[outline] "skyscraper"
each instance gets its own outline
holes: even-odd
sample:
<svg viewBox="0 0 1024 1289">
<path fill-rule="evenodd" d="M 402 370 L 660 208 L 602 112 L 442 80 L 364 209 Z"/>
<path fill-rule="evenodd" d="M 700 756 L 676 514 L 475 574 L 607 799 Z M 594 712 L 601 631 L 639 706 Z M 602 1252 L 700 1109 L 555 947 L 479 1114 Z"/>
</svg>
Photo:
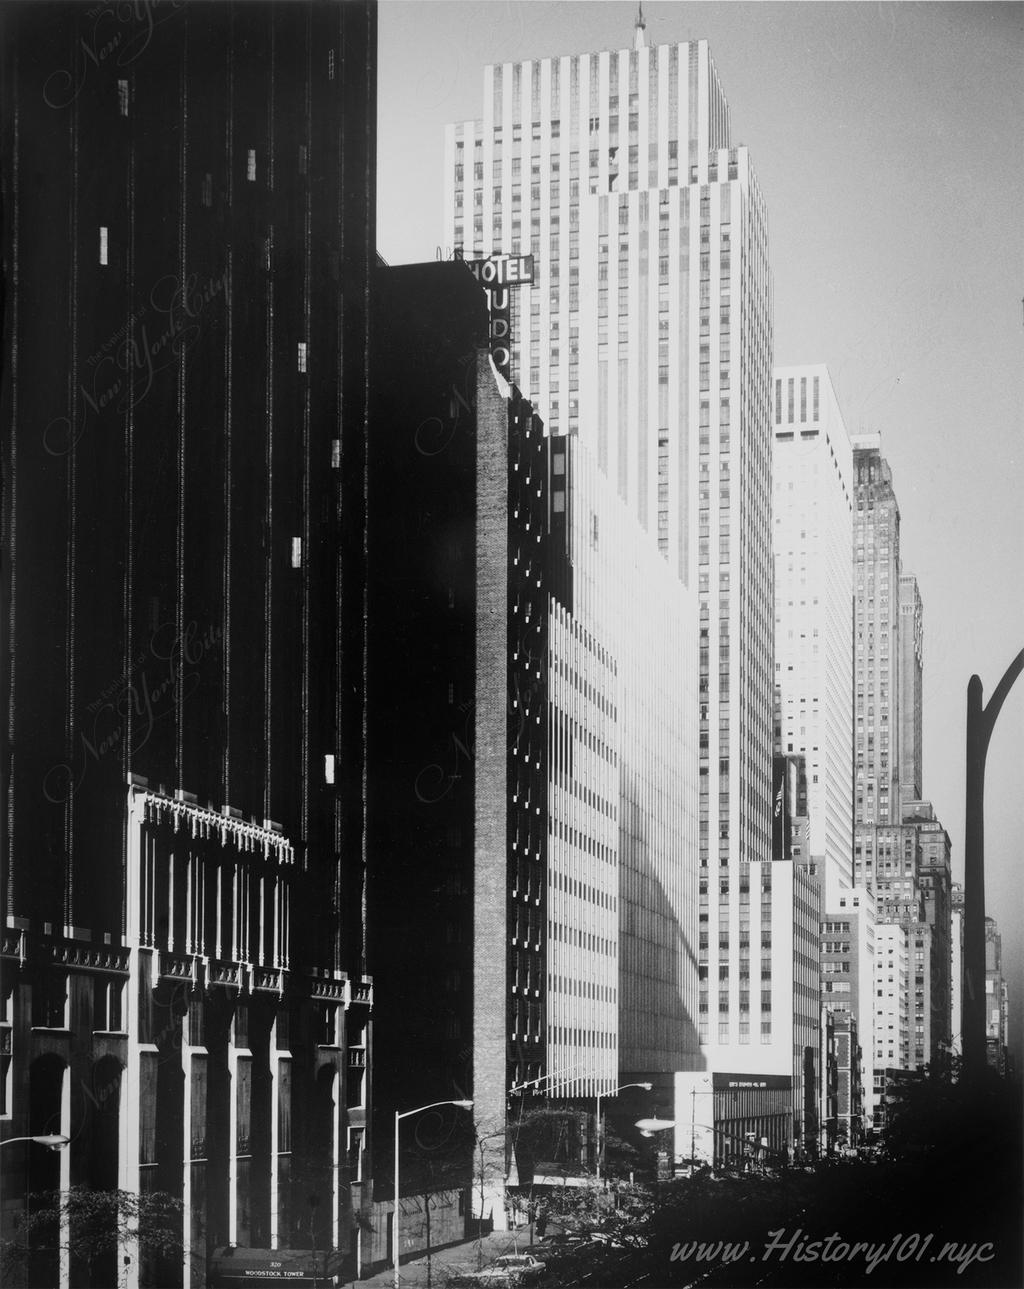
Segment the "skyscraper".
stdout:
<svg viewBox="0 0 1024 1289">
<path fill-rule="evenodd" d="M 772 578 L 771 563 L 771 293 L 764 203 L 745 148 L 731 143 L 728 109 L 705 41 L 646 48 L 640 32 L 635 48 L 496 66 L 485 70 L 482 120 L 451 125 L 446 140 L 445 241 L 467 258 L 500 253 L 531 253 L 536 263 L 535 283 L 522 290 L 512 350 L 512 373 L 552 430 L 578 437 L 676 576 L 698 599 L 699 843 L 701 898 L 699 1030 L 706 1060 L 722 1069 L 757 1069 L 774 1034 L 771 981 L 751 943 L 771 946 L 770 905 L 750 898 L 750 864 L 770 862 Z"/>
<path fill-rule="evenodd" d="M 940 1062 L 949 1039 L 950 953 L 950 842 L 929 801 L 922 800 L 923 690 L 923 607 L 917 579 L 901 569 L 899 508 L 891 470 L 881 454 L 880 436 L 871 434 L 855 441 L 856 495 L 857 509 L 854 552 L 855 612 L 855 880 L 875 890 L 878 917 L 906 939 L 905 954 L 908 965 L 908 1044 L 884 1042 L 875 1052 L 878 1069 L 916 1067 Z M 876 986 L 888 986 L 885 962 L 876 963 Z M 881 1112 L 880 1089 L 876 1086 L 875 1107 Z M 876 1043 L 890 1038 L 876 1029 Z"/>
<path fill-rule="evenodd" d="M 800 862 L 821 883 L 821 1006 L 838 1019 L 831 1029 L 836 1042 L 824 1059 L 845 1059 L 823 1079 L 826 1092 L 834 1088 L 835 1107 L 823 1106 L 826 1145 L 837 1138 L 856 1141 L 862 1128 L 858 1117 L 872 1080 L 871 1035 L 873 1024 L 871 977 L 874 902 L 862 888 L 853 889 L 853 807 L 851 749 L 853 744 L 853 569 L 850 555 L 853 538 L 853 455 L 829 373 L 823 365 L 776 368 L 774 384 L 775 737 L 778 755 L 800 757 L 806 767 L 807 853 Z M 851 1080 L 863 1078 L 866 1087 L 851 1087 Z"/>
<path fill-rule="evenodd" d="M 852 846 L 852 567 L 850 558 L 853 503 L 852 452 L 841 413 L 826 367 L 777 368 L 774 374 L 774 514 L 776 742 L 781 755 L 803 755 L 806 764 L 810 859 L 821 879 L 827 909 L 834 891 L 853 885 Z"/>
<path fill-rule="evenodd" d="M 923 707 L 923 607 L 917 580 L 914 575 L 901 573 L 899 580 L 899 703 L 899 742 L 898 747 L 900 807 L 922 799 Z"/>
<path fill-rule="evenodd" d="M 900 564 L 900 513 L 890 467 L 881 454 L 880 435 L 859 436 L 853 439 L 856 511 L 854 516 L 855 668 L 855 818 L 858 825 L 899 823 L 899 766 L 900 656 L 899 652 Z"/>
<path fill-rule="evenodd" d="M 4 974 L 11 1002 L 4 1134 L 64 1133 L 72 1142 L 60 1155 L 23 1146 L 3 1150 L 5 1199 L 70 1185 L 166 1192 L 182 1202 L 184 1255 L 150 1272 L 162 1284 L 194 1283 L 214 1245 L 339 1248 L 357 1269 L 371 996 L 364 960 L 362 787 L 365 386 L 375 190 L 375 7 L 362 3 L 296 6 L 8 6 L 4 13 L 4 527 L 11 654 L 4 677 Z M 31 1283 L 84 1283 L 82 1269 L 37 1254 L 28 1272 Z M 132 1242 L 95 1282 L 138 1284 L 143 1252 Z"/>
<path fill-rule="evenodd" d="M 697 983 L 692 954 L 697 940 L 697 801 L 692 770 L 696 759 L 696 701 L 695 595 L 680 583 L 651 546 L 635 517 L 619 498 L 584 440 L 565 438 L 568 545 L 574 578 L 571 614 L 556 609 L 552 686 L 556 725 L 551 829 L 552 883 L 565 907 L 565 894 L 607 882 L 605 861 L 613 860 L 610 919 L 600 913 L 606 899 L 593 894 L 571 923 L 556 930 L 549 965 L 560 985 L 552 995 L 552 1020 L 560 1022 L 559 1034 L 549 1036 L 549 1069 L 559 1087 L 558 1070 L 586 1070 L 594 1062 L 593 1041 L 572 1034 L 594 1005 L 587 997 L 608 998 L 618 1045 L 601 1068 L 604 1078 L 652 1081 L 671 1105 L 671 1081 L 657 1076 L 698 1066 Z M 600 709 L 611 705 L 607 762 L 588 765 L 587 747 L 594 742 L 580 718 L 581 698 Z M 592 953 L 595 932 L 610 937 L 614 975 L 606 976 Z M 571 1077 L 565 1087 L 586 1093 L 600 1090 L 595 1083 Z M 590 652 L 604 660 L 604 671 L 581 665 Z M 599 851 L 586 839 L 588 833 L 607 842 Z"/>
</svg>

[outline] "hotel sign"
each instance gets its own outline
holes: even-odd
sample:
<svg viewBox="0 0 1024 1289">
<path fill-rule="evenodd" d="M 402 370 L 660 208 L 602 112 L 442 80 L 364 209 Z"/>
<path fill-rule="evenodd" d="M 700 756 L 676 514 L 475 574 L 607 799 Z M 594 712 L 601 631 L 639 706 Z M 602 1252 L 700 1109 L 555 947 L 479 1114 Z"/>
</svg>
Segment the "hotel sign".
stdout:
<svg viewBox="0 0 1024 1289">
<path fill-rule="evenodd" d="M 465 262 L 485 290 L 490 318 L 489 335 L 491 355 L 496 367 L 505 379 L 511 382 L 511 300 L 509 288 L 532 283 L 534 279 L 534 257 L 530 255 L 500 255 Z"/>
<path fill-rule="evenodd" d="M 513 256 L 501 255 L 465 262 L 478 279 L 487 287 L 515 284 L 531 284 L 534 279 L 534 257 L 530 255 Z"/>
</svg>

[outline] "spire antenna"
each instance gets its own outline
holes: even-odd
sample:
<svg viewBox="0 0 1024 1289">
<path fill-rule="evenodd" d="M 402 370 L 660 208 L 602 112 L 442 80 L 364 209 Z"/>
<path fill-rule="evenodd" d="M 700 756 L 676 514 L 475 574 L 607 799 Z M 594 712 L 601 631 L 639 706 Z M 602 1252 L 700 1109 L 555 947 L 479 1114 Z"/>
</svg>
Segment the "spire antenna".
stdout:
<svg viewBox="0 0 1024 1289">
<path fill-rule="evenodd" d="M 644 21 L 642 9 L 642 3 L 638 3 L 638 13 L 635 26 L 634 43 L 634 49 L 638 50 L 645 47 L 646 42 L 645 35 L 646 25 Z"/>
</svg>

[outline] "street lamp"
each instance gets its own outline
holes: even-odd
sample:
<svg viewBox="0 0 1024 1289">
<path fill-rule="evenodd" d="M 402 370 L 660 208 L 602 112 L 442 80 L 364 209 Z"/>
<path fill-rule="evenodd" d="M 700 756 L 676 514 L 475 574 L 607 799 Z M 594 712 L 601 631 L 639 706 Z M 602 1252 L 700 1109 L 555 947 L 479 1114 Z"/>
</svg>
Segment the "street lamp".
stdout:
<svg viewBox="0 0 1024 1289">
<path fill-rule="evenodd" d="M 695 1118 L 696 1108 L 696 1095 L 699 1093 L 695 1084 L 691 1090 L 691 1164 L 691 1173 L 695 1154 L 695 1136 L 696 1122 Z M 706 1086 L 701 1090 L 702 1094 L 707 1093 L 713 1093 L 713 1088 L 707 1086 L 709 1082 L 709 1078 L 705 1075 L 702 1080 Z"/>
<path fill-rule="evenodd" d="M 983 684 L 977 673 L 970 678 L 967 694 L 966 770 L 966 803 L 964 833 L 964 962 L 965 985 L 962 1003 L 962 1045 L 965 1077 L 977 1082 L 983 1076 L 986 1067 L 985 986 L 985 880 L 984 857 L 984 796 L 986 757 L 993 727 L 1009 691 L 1024 669 L 1024 650 L 1021 650 L 998 683 L 987 705 L 983 704 Z"/>
<path fill-rule="evenodd" d="M 640 1131 L 641 1135 L 645 1137 L 653 1137 L 656 1133 L 669 1130 L 676 1126 L 676 1121 L 673 1119 L 664 1119 L 649 1118 L 636 1121 L 635 1125 Z"/>
<path fill-rule="evenodd" d="M 601 1178 L 601 1161 L 604 1137 L 601 1110 L 602 1094 L 597 1094 L 596 1101 L 597 1145 L 596 1160 L 596 1178 L 599 1182 Z M 627 1088 L 637 1087 L 651 1092 L 653 1084 L 648 1081 L 626 1083 L 617 1087 L 607 1096 L 615 1096 L 619 1092 Z"/>
<path fill-rule="evenodd" d="M 54 1151 L 58 1151 L 70 1145 L 70 1138 L 61 1134 L 45 1134 L 47 1135 L 25 1136 L 6 1139 L 0 1142 L 0 1147 L 21 1142 L 33 1142 Z"/>
<path fill-rule="evenodd" d="M 394 1208 L 392 1232 L 392 1249 L 395 1289 L 399 1289 L 400 1282 L 399 1267 L 399 1257 L 400 1253 L 399 1236 L 400 1211 L 399 1206 L 399 1127 L 402 1119 L 436 1107 L 451 1105 L 468 1110 L 473 1108 L 473 1100 L 442 1100 L 403 1112 L 395 1111 L 394 1134 Z"/>
<path fill-rule="evenodd" d="M 635 1125 L 639 1130 L 642 1136 L 650 1138 L 676 1127 L 676 1119 L 671 1119 L 648 1118 L 637 1121 Z M 657 1176 L 661 1181 L 661 1153 L 668 1153 L 658 1150 Z"/>
</svg>

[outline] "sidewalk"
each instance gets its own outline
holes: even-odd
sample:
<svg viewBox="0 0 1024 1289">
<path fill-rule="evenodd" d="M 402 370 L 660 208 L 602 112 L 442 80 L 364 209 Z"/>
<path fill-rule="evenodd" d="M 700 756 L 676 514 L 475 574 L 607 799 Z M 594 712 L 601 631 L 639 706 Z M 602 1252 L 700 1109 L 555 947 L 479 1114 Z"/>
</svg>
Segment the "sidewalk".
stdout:
<svg viewBox="0 0 1024 1289">
<path fill-rule="evenodd" d="M 482 1249 L 482 1265 L 486 1266 L 501 1254 L 525 1251 L 529 1244 L 529 1228 L 522 1228 L 518 1231 L 496 1232 L 484 1236 L 479 1245 L 476 1239 L 430 1252 L 432 1289 L 442 1289 L 453 1272 L 476 1271 L 478 1263 L 478 1247 Z M 400 1270 L 400 1284 L 403 1289 L 425 1289 L 427 1282 L 427 1256 L 423 1256 L 402 1263 Z M 394 1282 L 394 1270 L 389 1268 L 366 1279 L 355 1282 L 356 1289 L 392 1289 Z"/>
</svg>

